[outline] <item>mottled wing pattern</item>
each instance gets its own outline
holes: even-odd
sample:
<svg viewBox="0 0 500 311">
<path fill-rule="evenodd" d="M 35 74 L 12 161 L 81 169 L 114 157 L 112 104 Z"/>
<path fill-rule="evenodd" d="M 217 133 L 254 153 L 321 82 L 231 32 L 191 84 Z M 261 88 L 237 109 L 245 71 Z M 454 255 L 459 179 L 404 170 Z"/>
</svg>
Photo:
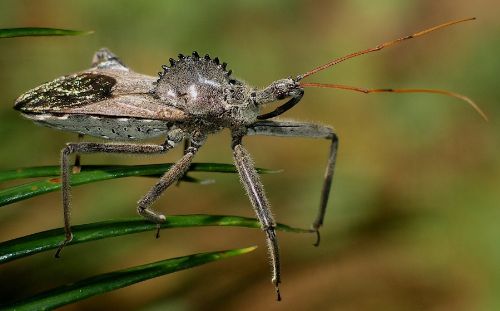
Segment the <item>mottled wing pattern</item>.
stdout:
<svg viewBox="0 0 500 311">
<path fill-rule="evenodd" d="M 14 108 L 26 114 L 81 114 L 99 116 L 121 117 L 176 121 L 181 121 L 187 119 L 187 114 L 180 110 L 168 105 L 168 103 L 158 101 L 150 92 L 154 78 L 127 70 L 97 69 L 65 76 L 44 84 L 29 91 L 19 97 L 16 102 Z"/>
<path fill-rule="evenodd" d="M 81 106 L 93 102 L 98 102 L 111 97 L 112 89 L 117 81 L 110 76 L 93 73 L 80 73 L 62 77 L 46 83 L 27 92 L 19 97 L 16 102 L 14 108 L 24 112 L 41 113 L 54 112 L 58 112 L 64 109 Z"/>
</svg>

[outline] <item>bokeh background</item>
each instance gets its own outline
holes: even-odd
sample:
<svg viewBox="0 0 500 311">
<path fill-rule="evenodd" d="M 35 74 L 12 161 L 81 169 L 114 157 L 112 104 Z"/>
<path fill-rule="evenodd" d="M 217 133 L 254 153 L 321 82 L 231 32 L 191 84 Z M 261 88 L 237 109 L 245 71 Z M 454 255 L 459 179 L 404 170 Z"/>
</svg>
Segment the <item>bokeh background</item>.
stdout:
<svg viewBox="0 0 500 311">
<path fill-rule="evenodd" d="M 230 228 L 202 228 L 165 231 L 157 241 L 150 232 L 65 248 L 63 260 L 54 260 L 51 251 L 0 266 L 0 301 L 5 302 L 20 299 L 36 292 L 96 274 L 171 257 L 205 251 L 256 245 L 261 247 L 253 253 L 152 280 L 68 306 L 63 310 L 206 310 L 210 309 L 269 310 L 500 310 L 500 178 L 499 137 L 500 5 L 496 0 L 341 1 L 255 0 L 223 1 L 32 1 L 4 0 L 0 2 L 0 28 L 31 26 L 94 30 L 93 36 L 2 39 L 0 45 L 0 169 L 57 164 L 63 143 L 74 140 L 75 135 L 36 126 L 11 109 L 16 96 L 41 83 L 88 67 L 94 51 L 106 45 L 135 71 L 155 75 L 168 58 L 195 50 L 221 58 L 240 77 L 259 88 L 274 80 L 304 72 L 333 58 L 456 18 L 476 16 L 479 20 L 453 27 L 377 53 L 357 58 L 308 79 L 312 82 L 342 83 L 366 87 L 425 87 L 447 89 L 471 96 L 488 114 L 491 120 L 488 124 L 463 102 L 434 94 L 394 94 L 366 95 L 337 90 L 307 89 L 304 99 L 285 117 L 334 125 L 341 139 L 333 193 L 325 223 L 321 247 L 313 248 L 314 236 L 279 233 L 283 265 L 282 303 L 275 303 L 263 234 L 257 230 Z M 244 140 L 259 167 L 284 169 L 284 173 L 262 176 L 278 222 L 308 227 L 316 213 L 328 145 L 326 141 L 261 137 L 250 137 Z M 236 175 L 196 174 L 201 178 L 214 178 L 217 183 L 204 186 L 186 183 L 168 190 L 155 207 L 168 214 L 206 213 L 254 216 Z M 148 179 L 132 178 L 82 186 L 73 190 L 73 222 L 77 224 L 135 215 L 135 203 L 155 181 Z M 62 226 L 60 193 L 51 193 L 0 209 L 0 241 Z M 232 162 L 228 132 L 211 137 L 197 157 L 198 162 Z M 143 157 L 92 155 L 83 157 L 83 163 L 127 164 L 173 162 L 182 154 L 180 148 L 165 156 Z"/>
</svg>

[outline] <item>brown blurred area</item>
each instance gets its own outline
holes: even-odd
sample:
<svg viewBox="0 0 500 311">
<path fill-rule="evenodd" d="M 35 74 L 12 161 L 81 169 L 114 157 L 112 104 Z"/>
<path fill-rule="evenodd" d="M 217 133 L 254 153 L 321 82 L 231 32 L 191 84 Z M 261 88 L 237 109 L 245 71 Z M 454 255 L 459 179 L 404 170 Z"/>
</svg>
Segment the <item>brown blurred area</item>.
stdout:
<svg viewBox="0 0 500 311">
<path fill-rule="evenodd" d="M 164 231 L 157 241 L 150 232 L 65 248 L 62 260 L 55 260 L 50 251 L 0 266 L 0 301 L 6 302 L 96 274 L 191 253 L 259 245 L 257 252 L 151 280 L 62 308 L 68 310 L 334 310 L 500 310 L 500 182 L 499 97 L 498 76 L 500 72 L 500 4 L 495 0 L 317 1 L 279 0 L 203 1 L 25 1 L 3 0 L 0 4 L 0 28 L 32 26 L 95 30 L 91 36 L 5 39 L 0 41 L 0 169 L 58 164 L 60 148 L 77 135 L 36 126 L 11 109 L 16 96 L 41 83 L 88 67 L 94 51 L 106 45 L 134 70 L 154 76 L 169 57 L 196 50 L 228 62 L 235 75 L 260 88 L 274 80 L 304 72 L 331 59 L 453 19 L 477 16 L 476 21 L 458 25 L 377 53 L 356 58 L 309 78 L 308 82 L 340 83 L 372 88 L 434 88 L 455 91 L 472 97 L 491 118 L 487 124 L 462 101 L 438 95 L 424 94 L 360 94 L 337 90 L 307 89 L 303 101 L 283 117 L 334 125 L 341 139 L 333 190 L 319 248 L 312 247 L 314 236 L 279 233 L 283 263 L 282 303 L 275 302 L 263 234 L 257 230 L 230 228 L 201 228 Z M 316 214 L 328 145 L 325 141 L 260 137 L 249 137 L 244 141 L 259 167 L 284 169 L 284 173 L 262 176 L 278 222 L 307 228 Z M 236 175 L 192 174 L 197 177 L 216 179 L 215 185 L 182 184 L 167 191 L 154 207 L 167 214 L 209 213 L 254 216 Z M 81 186 L 73 190 L 73 222 L 79 224 L 135 215 L 135 204 L 155 180 L 132 178 Z M 0 241 L 6 240 L 63 225 L 59 193 L 52 193 L 0 208 Z M 83 164 L 130 164 L 172 162 L 181 156 L 180 148 L 165 156 L 137 157 L 94 155 L 82 157 Z M 197 156 L 196 162 L 232 162 L 228 133 L 224 132 L 211 138 Z"/>
</svg>

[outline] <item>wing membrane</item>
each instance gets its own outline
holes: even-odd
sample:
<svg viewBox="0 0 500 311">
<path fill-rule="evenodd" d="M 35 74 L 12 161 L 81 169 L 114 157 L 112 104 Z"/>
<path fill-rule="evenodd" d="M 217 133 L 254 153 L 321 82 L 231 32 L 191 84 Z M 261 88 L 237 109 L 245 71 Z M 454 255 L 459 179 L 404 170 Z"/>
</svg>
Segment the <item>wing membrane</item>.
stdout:
<svg viewBox="0 0 500 311">
<path fill-rule="evenodd" d="M 20 96 L 16 102 L 14 108 L 26 114 L 81 114 L 165 120 L 183 120 L 188 116 L 182 111 L 158 100 L 149 94 L 155 78 L 126 70 L 106 69 L 95 69 L 62 77 L 35 88 Z"/>
</svg>

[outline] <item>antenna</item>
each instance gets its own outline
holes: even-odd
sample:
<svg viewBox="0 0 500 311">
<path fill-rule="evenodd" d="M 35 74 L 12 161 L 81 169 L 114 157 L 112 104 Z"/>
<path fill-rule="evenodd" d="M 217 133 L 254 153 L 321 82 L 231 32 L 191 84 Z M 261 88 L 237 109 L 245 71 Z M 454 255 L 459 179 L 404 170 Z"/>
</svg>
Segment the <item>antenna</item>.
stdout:
<svg viewBox="0 0 500 311">
<path fill-rule="evenodd" d="M 299 82 L 301 80 L 309 76 L 347 60 L 353 58 L 366 54 L 379 51 L 383 49 L 400 43 L 406 40 L 422 36 L 434 31 L 463 22 L 475 20 L 477 18 L 473 17 L 459 20 L 454 20 L 426 29 L 404 37 L 382 43 L 374 47 L 349 54 L 335 59 L 327 63 L 313 69 L 303 74 L 296 77 L 295 81 Z M 372 93 L 381 93 L 385 92 L 392 93 L 426 93 L 439 94 L 457 98 L 466 102 L 485 120 L 488 121 L 488 118 L 484 112 L 478 107 L 476 103 L 469 98 L 461 94 L 455 93 L 450 91 L 435 89 L 369 89 L 352 86 L 337 84 L 315 83 L 302 83 L 298 84 L 302 87 L 316 87 L 325 88 L 340 89 L 359 92 L 367 94 Z"/>
<path fill-rule="evenodd" d="M 435 89 L 375 89 L 369 89 L 352 86 L 337 84 L 313 83 L 300 83 L 300 87 L 314 87 L 327 88 L 340 89 L 359 92 L 366 94 L 373 93 L 385 93 L 383 92 L 392 93 L 428 93 L 439 94 L 457 98 L 466 102 L 486 121 L 488 121 L 488 117 L 477 105 L 477 104 L 468 97 L 461 94 L 455 93 L 450 91 Z"/>
<path fill-rule="evenodd" d="M 352 53 L 339 58 L 337 58 L 325 64 L 311 70 L 301 75 L 297 76 L 296 81 L 299 81 L 309 76 L 342 62 L 349 59 L 354 58 L 358 56 L 370 53 L 379 51 L 383 49 L 397 44 L 410 39 L 415 38 L 446 27 L 463 22 L 475 20 L 477 18 L 473 17 L 464 19 L 450 21 L 446 23 L 435 26 L 418 32 L 413 34 L 390 41 L 385 42 L 380 44 L 375 47 Z"/>
</svg>

